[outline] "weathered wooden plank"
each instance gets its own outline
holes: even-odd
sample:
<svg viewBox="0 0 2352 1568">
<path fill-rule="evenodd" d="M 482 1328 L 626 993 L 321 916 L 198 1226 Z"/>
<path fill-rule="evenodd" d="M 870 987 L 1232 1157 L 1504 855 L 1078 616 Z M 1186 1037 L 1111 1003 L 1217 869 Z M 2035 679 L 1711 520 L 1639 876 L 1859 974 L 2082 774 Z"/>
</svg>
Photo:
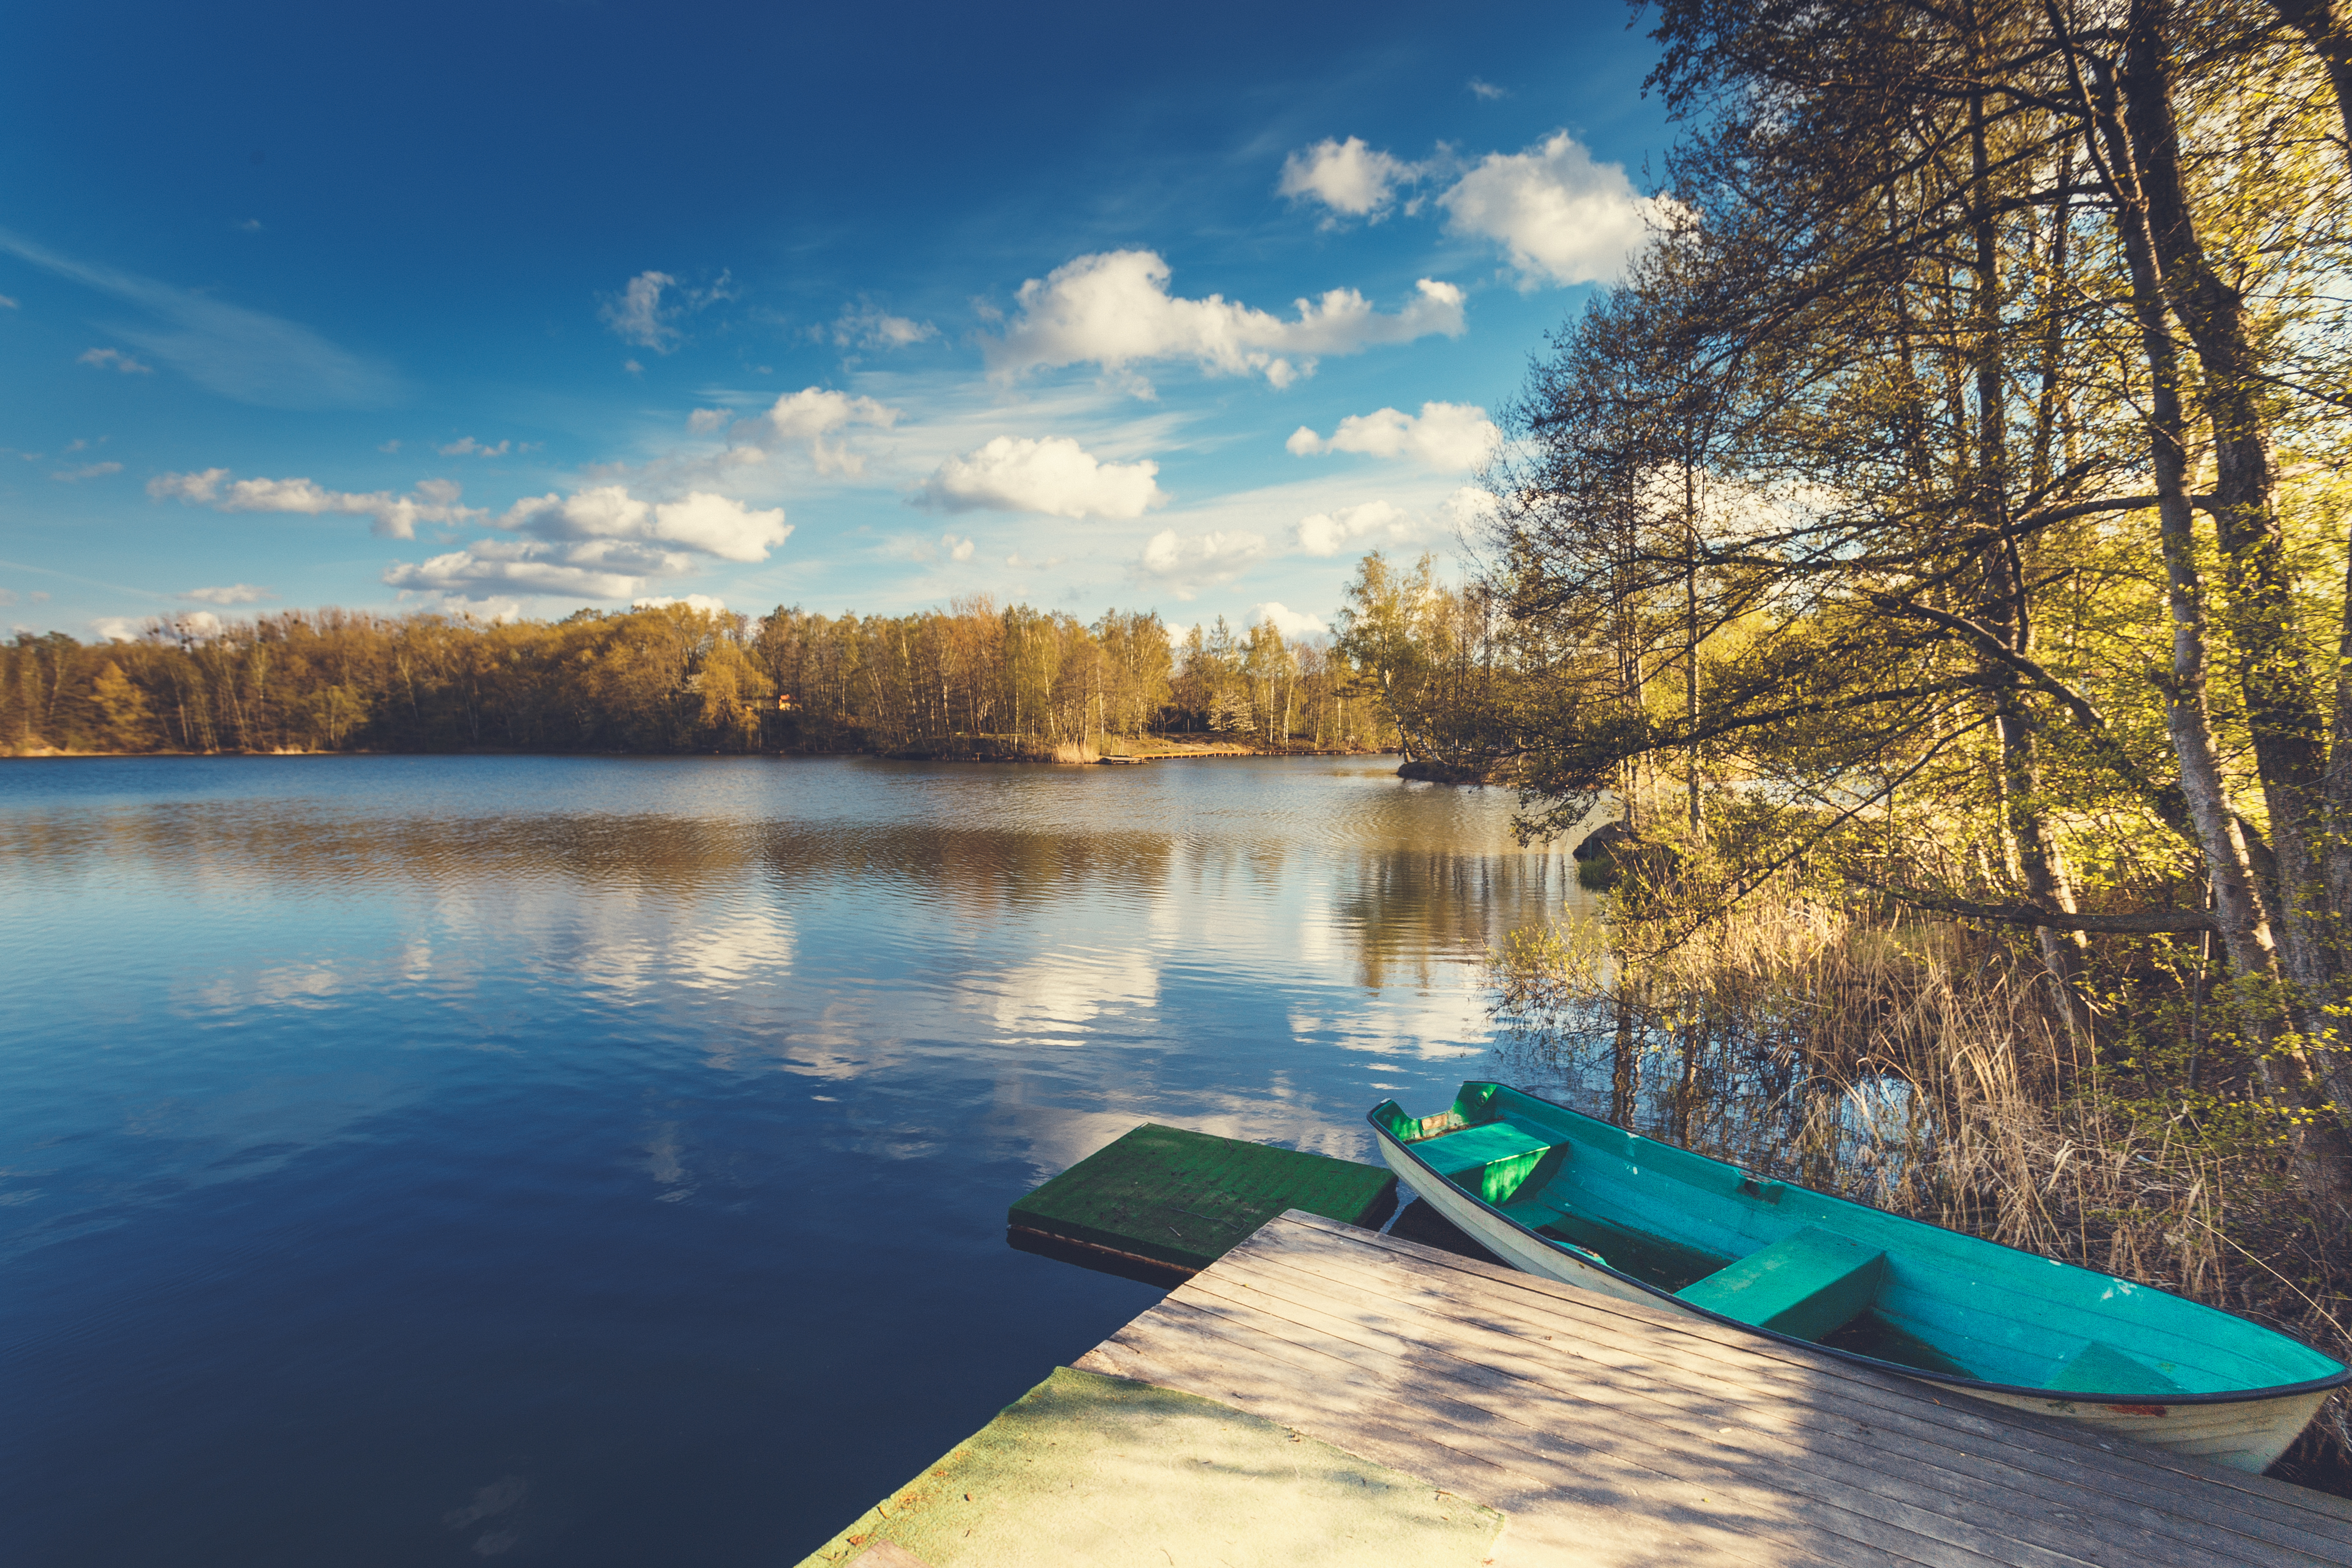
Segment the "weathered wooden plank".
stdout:
<svg viewBox="0 0 2352 1568">
<path fill-rule="evenodd" d="M 1416 1387 L 1410 1399 L 1370 1401 L 1362 1384 L 1334 1390 L 1333 1373 L 1286 1360 L 1261 1338 L 1223 1331 L 1195 1309 L 1171 1302 L 1153 1310 L 1100 1348 L 1114 1352 L 1088 1366 L 1223 1400 L 1385 1465 L 1405 1468 L 1460 1494 L 1505 1510 L 1512 1521 L 1506 1537 L 1521 1536 L 1529 1517 L 1573 1516 L 1580 1562 L 1721 1563 L 1769 1568 L 1791 1561 L 1783 1544 L 1761 1537 L 1745 1517 L 1729 1522 L 1700 1514 L 1711 1495 L 1635 1472 L 1605 1453 L 1573 1468 L 1498 1446 L 1485 1431 L 1465 1431 L 1427 1403 L 1431 1390 Z M 1806 1555 L 1811 1561 L 1854 1568 L 1888 1562 L 1886 1552 L 1821 1539 Z"/>
<path fill-rule="evenodd" d="M 1296 1212 L 1276 1219 L 1078 1362 L 1082 1367 L 1198 1394 L 1271 1419 L 1511 1515 L 1494 1561 L 1512 1568 L 1569 1563 L 1593 1568 L 1669 1562 L 1706 1568 L 1903 1563 L 1920 1568 L 2201 1568 L 2207 1563 L 2352 1568 L 2352 1504 L 1988 1405 L 1643 1303 L 1621 1303 L 1549 1280 Z"/>
<path fill-rule="evenodd" d="M 1711 1551 L 1696 1538 L 1648 1515 L 1627 1512 L 1612 1500 L 1591 1505 L 1562 1496 L 1538 1510 L 1511 1512 L 1493 1559 L 1496 1568 L 1643 1568 L 1661 1563 L 1688 1563 L 1695 1568 L 1766 1568 L 1779 1560 L 1764 1549 L 1733 1557 Z M 1418 1474 L 1467 1500 L 1516 1496 L 1522 1482 L 1474 1455 L 1455 1453 L 1419 1425 L 1399 1426 L 1360 1410 L 1349 1412 L 1343 1445 L 1377 1463 L 1412 1462 Z M 1246 1388 L 1227 1388 L 1225 1346 L 1212 1346 L 1209 1360 L 1160 1344 L 1149 1352 L 1114 1339 L 1080 1359 L 1084 1369 L 1138 1379 L 1229 1401 L 1240 1408 L 1284 1421 L 1326 1441 L 1341 1442 L 1336 1429 L 1302 1422 L 1291 1414 L 1274 1415 Z M 1277 1397 L 1271 1405 L 1287 1411 L 1288 1402 Z"/>
<path fill-rule="evenodd" d="M 1999 1458 L 2021 1445 L 2038 1457 L 2027 1468 L 2080 1488 L 2085 1510 L 2105 1492 L 2118 1492 L 2175 1516 L 2204 1515 L 2257 1541 L 2332 1563 L 2352 1562 L 2352 1533 L 2309 1511 L 2277 1508 L 2228 1483 L 2241 1473 L 2219 1470 L 2219 1492 L 2201 1478 L 2183 1474 L 2176 1458 L 2125 1444 L 2051 1441 L 2005 1410 L 1978 1415 L 1975 1404 L 1948 1398 L 1940 1407 L 1905 1384 L 1901 1393 L 1874 1396 L 1865 1385 L 1846 1382 L 1842 1393 L 1874 1400 L 1873 1408 L 1839 1410 L 1837 1395 L 1824 1396 L 1822 1379 L 1809 1386 L 1797 1376 L 1802 1369 L 1782 1365 L 1780 1386 L 1758 1392 L 1759 1425 L 1774 1419 L 1850 1419 L 1875 1427 L 1903 1426 L 1907 1444 L 1925 1440 Z M 1616 1304 L 1597 1300 L 1576 1323 L 1553 1315 L 1532 1314 L 1525 1321 L 1551 1328 L 1580 1353 L 1594 1353 L 1595 1341 L 1633 1335 L 1654 1362 L 1669 1357 L 1675 1343 L 1692 1348 L 1686 1338 L 1643 1331 L 1607 1310 Z M 1286 1246 L 1278 1251 L 1280 1265 L 1331 1270 L 1370 1299 L 1390 1292 L 1408 1296 L 1427 1281 L 1384 1268 L 1365 1278 L 1349 1271 L 1370 1249 L 1340 1242 L 1334 1251 Z M 1494 1314 L 1495 1295 L 1481 1289 L 1470 1292 L 1480 1310 Z M 1723 1367 L 1702 1360 L 1691 1369 L 1699 1375 L 1722 1375 Z"/>
<path fill-rule="evenodd" d="M 1484 1344 L 1459 1356 L 1430 1342 L 1410 1352 L 1409 1363 L 1429 1375 L 1415 1382 L 1426 1408 L 1438 1389 L 1458 1421 L 1489 1420 L 1512 1446 L 1556 1459 L 1586 1463 L 1601 1448 L 1669 1480 L 1697 1485 L 1764 1514 L 1791 1500 L 1805 1505 L 1811 1523 L 1864 1545 L 1922 1558 L 2063 1568 L 2086 1561 L 2117 1568 L 2140 1563 L 2203 1568 L 2210 1555 L 2137 1529 L 2126 1541 L 2111 1531 L 2084 1541 L 2069 1521 L 2020 1517 L 1992 1488 L 1977 1488 L 1965 1500 L 1814 1451 L 1793 1468 L 1690 1426 L 1677 1428 L 1648 1420 L 1598 1380 L 1565 1389 L 1526 1375 L 1527 1363 L 1507 1350 Z M 1246 1330 L 1302 1343 L 1348 1336 L 1352 1326 L 1345 1316 L 1299 1305 L 1230 1277 L 1200 1280 L 1197 1297 L 1221 1297 L 1223 1311 Z M 1998 1529 L 1976 1523 L 1961 1512 L 1962 1500 Z M 2064 1552 L 2042 1545 L 2043 1538 L 2068 1542 Z M 1922 1497 L 1942 1507 L 1920 1507 Z"/>
<path fill-rule="evenodd" d="M 2326 1561 L 2282 1541 L 2259 1541 L 2156 1508 L 2050 1479 L 2032 1469 L 1982 1459 L 1954 1447 L 1904 1447 L 1905 1471 L 1889 1472 L 1885 1438 L 1790 1423 L 1774 1431 L 1746 1419 L 1740 1402 L 1711 1401 L 1686 1385 L 1640 1390 L 1611 1378 L 1564 1347 L 1506 1336 L 1433 1315 L 1410 1328 L 1385 1312 L 1377 1330 L 1361 1325 L 1352 1315 L 1369 1297 L 1316 1275 L 1288 1269 L 1284 1254 L 1229 1258 L 1201 1287 L 1240 1301 L 1266 1298 L 1310 1331 L 1393 1347 L 1403 1335 L 1405 1359 L 1454 1382 L 1461 1395 L 1507 1419 L 1604 1420 L 1615 1437 L 1705 1456 L 1727 1448 L 1774 1465 L 1789 1489 L 1948 1542 L 2001 1556 L 1992 1540 L 2013 1537 L 2029 1558 L 2047 1542 L 2092 1531 L 2103 1561 L 2200 1568 L 2218 1553 L 2306 1566 Z M 1806 1408 L 1781 1401 L 1780 1410 Z"/>
<path fill-rule="evenodd" d="M 2183 1486 L 2179 1477 L 2125 1465 L 2117 1475 L 2088 1487 L 2071 1465 L 2057 1472 L 2046 1458 L 2021 1464 L 1993 1445 L 1967 1446 L 1965 1436 L 1901 1413 L 1848 1412 L 1792 1389 L 1769 1400 L 1725 1393 L 1721 1384 L 1702 1379 L 1628 1378 L 1590 1363 L 1576 1341 L 1561 1342 L 1529 1334 L 1513 1345 L 1529 1375 L 1554 1388 L 1576 1387 L 1604 1404 L 1621 1388 L 1631 1402 L 1617 1407 L 1653 1419 L 1703 1441 L 1758 1444 L 1791 1455 L 1823 1454 L 1877 1471 L 1895 1441 L 1916 1479 L 1958 1499 L 1974 1499 L 1988 1485 L 2021 1494 L 2063 1513 L 2171 1537 L 2205 1554 L 2250 1551 L 2245 1537 L 2291 1554 L 2287 1562 L 2352 1562 L 2352 1546 L 2340 1532 L 2332 1536 L 2271 1522 L 2242 1510 L 2225 1510 L 2214 1525 L 2182 1511 Z M 1229 1259 L 1224 1277 L 1280 1288 L 1286 1279 L 1308 1290 L 1327 1289 L 1324 1305 L 1382 1300 L 1358 1287 L 1297 1268 L 1300 1259 L 1286 1253 Z M 1392 1315 L 1381 1318 L 1382 1330 L 1394 1332 L 1402 1326 Z"/>
<path fill-rule="evenodd" d="M 1906 1531 L 1840 1506 L 1832 1498 L 1797 1499 L 1777 1469 L 1763 1480 L 1707 1458 L 1626 1440 L 1604 1422 L 1534 1425 L 1512 1417 L 1507 1405 L 1478 1403 L 1465 1381 L 1374 1356 L 1351 1390 L 1354 1409 L 1376 1400 L 1392 1401 L 1398 1421 L 1446 1426 L 1452 1447 L 1470 1441 L 1507 1469 L 1538 1478 L 1531 1489 L 1516 1494 L 1517 1509 L 1549 1492 L 1559 1477 L 1611 1478 L 1616 1493 L 1704 1499 L 1739 1509 L 1738 1529 L 1819 1556 L 1825 1537 L 1847 1542 L 1860 1561 L 1883 1561 L 1889 1553 L 1957 1568 L 2020 1561 L 2013 1552 L 1993 1557 Z M 1213 1313 L 1225 1322 L 1203 1321 L 1198 1304 L 1171 1302 L 1139 1321 L 1163 1330 L 1178 1325 L 1246 1353 L 1283 1359 L 1286 1353 L 1312 1362 L 1329 1349 L 1311 1330 L 1286 1335 L 1279 1321 L 1250 1321 L 1247 1308 Z M 2058 1554 L 2033 1554 L 2025 1559 L 2047 1568 L 2063 1568 L 2086 1560 Z M 1318 1384 L 1328 1373 L 1308 1366 L 1298 1374 Z M 1800 1500 L 1802 1529 L 1791 1534 Z M 1489 1497 L 1495 1506 L 1514 1509 L 1512 1502 Z"/>
<path fill-rule="evenodd" d="M 923 1559 L 894 1542 L 887 1541 L 877 1541 L 857 1554 L 853 1561 L 859 1568 L 929 1568 Z"/>
<path fill-rule="evenodd" d="M 1375 1272 L 1386 1287 L 1439 1289 L 1476 1310 L 1515 1302 L 1521 1312 L 1551 1317 L 1591 1335 L 1638 1344 L 1643 1357 L 1669 1361 L 1696 1351 L 1727 1369 L 1747 1362 L 1746 1381 L 1786 1390 L 1792 1372 L 1803 1381 L 1835 1380 L 1844 1396 L 1888 1411 L 1902 1406 L 1979 1438 L 2018 1446 L 2108 1475 L 2137 1470 L 2168 1472 L 2210 1510 L 2217 1503 L 2210 1488 L 2234 1494 L 2228 1501 L 2281 1523 L 2292 1523 L 2338 1540 L 2352 1522 L 2352 1500 L 2093 1434 L 2026 1413 L 1990 1406 L 1949 1394 L 1922 1397 L 1923 1385 L 1660 1309 L 1601 1298 L 1563 1284 L 1318 1218 L 1293 1215 L 1279 1235 L 1260 1233 L 1266 1246 L 1309 1254 Z"/>
</svg>

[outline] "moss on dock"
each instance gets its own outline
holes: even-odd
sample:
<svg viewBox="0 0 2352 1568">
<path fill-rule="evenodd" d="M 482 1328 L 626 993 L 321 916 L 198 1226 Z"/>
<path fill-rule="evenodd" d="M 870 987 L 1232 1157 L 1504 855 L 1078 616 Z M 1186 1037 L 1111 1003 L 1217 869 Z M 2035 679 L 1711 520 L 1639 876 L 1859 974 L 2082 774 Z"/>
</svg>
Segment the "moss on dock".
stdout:
<svg viewBox="0 0 2352 1568">
<path fill-rule="evenodd" d="M 931 1568 L 1028 1568 L 1045 1562 L 1072 1568 L 1159 1568 L 1167 1563 L 1223 1563 L 1236 1568 L 1472 1568 L 1483 1562 L 1504 1521 L 1499 1513 L 1273 1423 L 1208 1399 L 1135 1381 L 1062 1368 L 803 1562 L 801 1568 L 850 1565 L 886 1542 Z"/>
</svg>

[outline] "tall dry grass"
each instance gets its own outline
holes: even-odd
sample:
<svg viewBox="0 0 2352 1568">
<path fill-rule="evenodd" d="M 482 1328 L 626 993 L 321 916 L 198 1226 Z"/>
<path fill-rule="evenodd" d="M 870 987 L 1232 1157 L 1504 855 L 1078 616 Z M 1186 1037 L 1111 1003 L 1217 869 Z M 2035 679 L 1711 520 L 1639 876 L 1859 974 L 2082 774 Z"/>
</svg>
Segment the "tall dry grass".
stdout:
<svg viewBox="0 0 2352 1568">
<path fill-rule="evenodd" d="M 1690 900 L 1619 895 L 1609 918 L 1516 932 L 1494 956 L 1498 1014 L 1520 1079 L 1590 1112 L 1769 1174 L 2207 1301 L 2274 1326 L 2345 1360 L 2352 1357 L 2340 1297 L 2351 1283 L 2332 1223 L 2309 1210 L 2291 1181 L 2283 1127 L 2267 1107 L 2231 1087 L 2225 1050 L 2208 1048 L 2205 1089 L 2182 1094 L 2147 1066 L 2165 1053 L 2147 1033 L 2173 1014 L 2126 990 L 2085 1029 L 2070 1025 L 2031 952 L 1955 923 L 1896 918 L 1811 892 L 1791 880 L 1702 921 L 1686 918 Z M 2318 1484 L 2352 1480 L 2352 1405 L 2340 1394 L 2284 1465 Z"/>
</svg>

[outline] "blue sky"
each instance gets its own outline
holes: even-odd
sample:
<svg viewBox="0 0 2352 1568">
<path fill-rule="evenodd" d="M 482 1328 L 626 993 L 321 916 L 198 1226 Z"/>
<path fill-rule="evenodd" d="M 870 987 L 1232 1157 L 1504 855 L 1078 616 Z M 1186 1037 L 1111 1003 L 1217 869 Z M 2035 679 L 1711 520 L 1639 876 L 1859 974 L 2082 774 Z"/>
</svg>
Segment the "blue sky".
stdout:
<svg viewBox="0 0 2352 1568">
<path fill-rule="evenodd" d="M 1154 606 L 1174 622 L 1270 615 L 1292 631 L 1329 616 L 1364 550 L 1449 552 L 1478 499 L 1465 488 L 1533 351 L 1638 244 L 1667 127 L 1639 85 L 1653 51 L 1622 5 L 899 8 L 525 4 L 450 6 L 40 5 L 16 15 L 0 97 L 0 624 L 98 637 L 157 617 L 333 605 L 541 616 L 698 595 L 756 615 L 778 604 L 894 614 L 974 593 L 1078 613 Z"/>
</svg>

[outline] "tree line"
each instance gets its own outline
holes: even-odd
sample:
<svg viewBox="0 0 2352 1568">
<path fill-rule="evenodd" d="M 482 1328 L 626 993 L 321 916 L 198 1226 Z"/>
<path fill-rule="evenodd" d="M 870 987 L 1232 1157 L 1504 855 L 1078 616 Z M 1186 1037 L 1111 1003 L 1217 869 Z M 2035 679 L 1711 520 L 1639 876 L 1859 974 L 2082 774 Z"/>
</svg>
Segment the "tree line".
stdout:
<svg viewBox="0 0 2352 1568">
<path fill-rule="evenodd" d="M 1109 611 L 1092 623 L 1021 605 L 1001 609 L 982 597 L 903 616 L 826 616 L 782 606 L 759 619 L 677 603 L 616 613 L 584 609 L 559 621 L 487 622 L 437 614 L 391 616 L 325 608 L 221 623 L 212 617 L 161 616 L 133 638 L 85 645 L 62 633 L 20 633 L 0 647 L 0 744 L 11 752 L 389 751 L 797 752 L 965 757 L 1066 757 L 1155 734 L 1193 735 L 1265 750 L 1391 750 L 1404 742 L 1389 693 L 1414 688 L 1446 637 L 1448 595 L 1427 560 L 1402 574 L 1376 554 L 1363 563 L 1337 635 L 1287 637 L 1267 620 L 1236 630 L 1223 616 L 1175 637 L 1154 611 Z"/>
</svg>

